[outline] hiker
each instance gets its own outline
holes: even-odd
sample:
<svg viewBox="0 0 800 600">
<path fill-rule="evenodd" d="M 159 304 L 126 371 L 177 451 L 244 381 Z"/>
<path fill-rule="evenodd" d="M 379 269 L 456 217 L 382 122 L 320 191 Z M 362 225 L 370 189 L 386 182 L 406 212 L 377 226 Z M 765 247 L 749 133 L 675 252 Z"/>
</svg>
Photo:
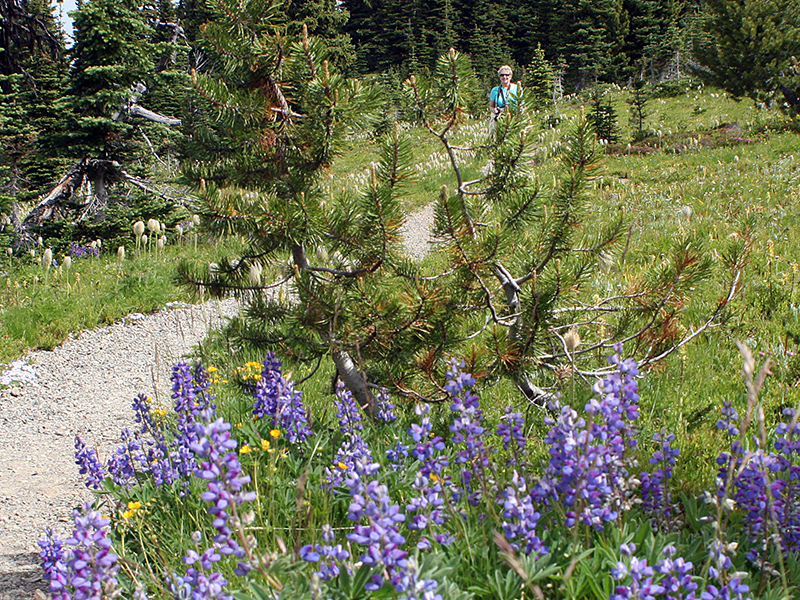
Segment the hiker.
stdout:
<svg viewBox="0 0 800 600">
<path fill-rule="evenodd" d="M 503 65 L 498 71 L 498 75 L 500 79 L 500 84 L 492 89 L 489 96 L 490 102 L 491 119 L 490 124 L 490 133 L 493 133 L 495 122 L 503 112 L 508 104 L 515 101 L 517 97 L 518 89 L 517 84 L 512 83 L 513 69 L 508 65 Z"/>
</svg>

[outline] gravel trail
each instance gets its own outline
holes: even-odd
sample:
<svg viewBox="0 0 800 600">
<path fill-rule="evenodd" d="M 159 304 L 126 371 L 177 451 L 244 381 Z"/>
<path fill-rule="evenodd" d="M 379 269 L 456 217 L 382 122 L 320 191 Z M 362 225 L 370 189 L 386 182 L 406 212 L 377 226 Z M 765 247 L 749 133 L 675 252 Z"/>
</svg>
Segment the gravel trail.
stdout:
<svg viewBox="0 0 800 600">
<path fill-rule="evenodd" d="M 39 565 L 37 541 L 49 525 L 62 538 L 71 533 L 73 509 L 90 496 L 83 484 L 74 461 L 74 437 L 79 434 L 90 447 L 98 448 L 103 462 L 116 447 L 121 429 L 132 426 L 131 402 L 138 393 L 145 393 L 154 399 L 156 405 L 170 408 L 170 374 L 172 366 L 205 337 L 209 329 L 219 325 L 239 310 L 235 300 L 161 310 L 149 315 L 131 315 L 113 325 L 80 333 L 53 350 L 31 352 L 26 358 L 28 365 L 15 371 L 36 374 L 35 379 L 0 391 L 0 600 L 31 600 L 38 591 L 46 588 Z M 433 218 L 432 205 L 408 216 L 403 232 L 407 253 L 416 260 L 430 251 L 430 229 Z"/>
<path fill-rule="evenodd" d="M 208 329 L 237 311 L 236 301 L 225 301 L 163 310 L 149 315 L 132 315 L 113 325 L 81 333 L 51 351 L 34 351 L 27 358 L 37 378 L 21 385 L 0 390 L 0 600 L 30 600 L 36 591 L 45 587 L 39 566 L 37 542 L 46 526 L 52 526 L 61 537 L 71 532 L 73 509 L 90 496 L 83 484 L 74 461 L 74 437 L 79 434 L 90 447 L 98 447 L 103 461 L 116 445 L 121 428 L 132 425 L 131 402 L 139 392 L 153 397 L 157 405 L 168 407 L 171 400 L 170 377 L 171 367 L 205 337 Z"/>
</svg>

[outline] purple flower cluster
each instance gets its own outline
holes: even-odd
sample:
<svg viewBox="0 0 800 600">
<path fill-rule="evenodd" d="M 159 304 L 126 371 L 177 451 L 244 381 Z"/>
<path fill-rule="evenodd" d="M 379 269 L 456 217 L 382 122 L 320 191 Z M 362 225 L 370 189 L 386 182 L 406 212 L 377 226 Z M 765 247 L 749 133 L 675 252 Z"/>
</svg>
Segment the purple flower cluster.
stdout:
<svg viewBox="0 0 800 600">
<path fill-rule="evenodd" d="M 333 464 L 326 468 L 326 488 L 340 487 L 344 482 L 346 474 L 354 470 L 358 463 L 370 464 L 374 461 L 370 448 L 360 433 L 363 429 L 362 418 L 357 404 L 351 392 L 340 382 L 337 386 L 334 404 L 337 410 L 337 417 L 339 421 L 339 430 L 344 436 L 333 459 Z"/>
<path fill-rule="evenodd" d="M 142 394 L 136 397 L 132 405 L 135 422 L 141 427 L 134 431 L 125 428 L 121 433 L 121 444 L 109 459 L 106 466 L 108 474 L 116 485 L 130 488 L 143 474 L 149 474 L 155 486 L 170 485 L 182 479 L 185 485 L 197 466 L 191 446 L 197 439 L 195 428 L 197 420 L 202 411 L 215 411 L 214 397 L 210 392 L 210 384 L 206 371 L 199 362 L 193 369 L 187 364 L 182 362 L 175 365 L 171 376 L 176 424 L 171 428 L 165 420 L 155 418 L 147 397 Z M 76 461 L 79 465 L 81 474 L 87 474 L 86 485 L 98 490 L 105 475 L 94 450 L 88 450 L 81 440 L 76 440 Z"/>
<path fill-rule="evenodd" d="M 306 545 L 301 548 L 299 552 L 300 559 L 317 564 L 317 570 L 313 573 L 322 581 L 329 581 L 339 575 L 340 571 L 340 564 L 347 560 L 350 556 L 348 551 L 343 548 L 341 544 L 334 545 L 335 539 L 335 534 L 330 525 L 327 524 L 322 526 L 322 536 L 323 544 Z"/>
<path fill-rule="evenodd" d="M 174 436 L 172 457 L 175 470 L 180 477 L 188 477 L 196 469 L 196 461 L 190 445 L 198 441 L 196 428 L 197 422 L 203 412 L 209 410 L 213 413 L 216 409 L 214 402 L 214 396 L 210 394 L 210 384 L 206 372 L 198 362 L 193 372 L 187 363 L 181 362 L 174 366 L 171 378 L 172 384 L 174 410 L 177 415 L 176 431 Z"/>
<path fill-rule="evenodd" d="M 96 489 L 100 489 L 105 478 L 105 470 L 94 449 L 87 448 L 84 442 L 80 437 L 76 436 L 75 441 L 75 450 L 76 463 L 79 467 L 79 473 L 86 476 L 85 482 L 86 488 Z"/>
<path fill-rule="evenodd" d="M 675 558 L 676 550 L 671 544 L 664 549 L 664 558 L 658 561 L 655 566 L 650 566 L 645 559 L 635 557 L 636 545 L 632 543 L 621 545 L 620 552 L 626 559 L 618 561 L 616 567 L 612 571 L 612 576 L 619 582 L 609 600 L 745 600 L 749 588 L 738 576 L 726 577 L 726 571 L 731 568 L 731 560 L 723 551 L 722 543 L 715 541 L 710 549 L 712 564 L 709 568 L 709 575 L 716 583 L 707 583 L 702 591 L 692 576 L 693 564 L 680 557 Z M 720 583 L 724 578 L 726 583 Z"/>
<path fill-rule="evenodd" d="M 800 467 L 795 463 L 800 450 L 800 429 L 794 419 L 794 411 L 790 409 L 784 411 L 787 422 L 780 423 L 776 429 L 772 450 L 764 449 L 758 437 L 753 438 L 754 449 L 747 451 L 742 447 L 741 436 L 738 427 L 739 415 L 730 403 L 726 402 L 722 408 L 723 417 L 716 426 L 731 436 L 730 453 L 721 453 L 717 460 L 719 467 L 719 486 L 717 493 L 720 498 L 730 493 L 737 505 L 745 514 L 745 528 L 751 540 L 758 543 L 749 549 L 748 558 L 755 563 L 760 560 L 760 548 L 765 549 L 773 532 L 777 530 L 783 552 L 797 552 L 800 548 L 800 500 L 798 496 L 798 485 L 800 481 Z"/>
<path fill-rule="evenodd" d="M 496 434 L 502 441 L 503 449 L 507 450 L 511 449 L 512 456 L 508 461 L 508 466 L 518 465 L 520 452 L 524 452 L 526 445 L 526 439 L 523 434 L 524 424 L 524 419 L 522 414 L 513 410 L 513 407 L 509 405 L 505 408 L 504 413 L 497 427 Z"/>
<path fill-rule="evenodd" d="M 479 397 L 469 389 L 475 384 L 475 379 L 469 374 L 463 372 L 464 362 L 459 363 L 454 359 L 447 374 L 448 380 L 445 388 L 452 397 L 451 409 L 456 415 L 449 429 L 453 433 L 451 440 L 454 445 L 464 447 L 456 454 L 456 464 L 461 466 L 461 479 L 462 493 L 466 494 L 470 505 L 477 505 L 481 497 L 481 489 L 473 489 L 473 480 L 477 480 L 480 484 L 485 484 L 489 478 L 489 469 L 490 463 L 487 450 L 484 444 L 483 437 L 485 430 L 482 424 L 484 415 L 479 406 Z"/>
<path fill-rule="evenodd" d="M 217 552 L 219 545 L 215 544 L 210 548 L 206 550 L 201 554 L 194 550 L 188 550 L 182 560 L 187 567 L 184 577 L 174 574 L 167 581 L 169 591 L 175 600 L 231 600 L 232 596 L 225 594 L 225 588 L 229 582 L 218 572 L 214 571 L 213 565 L 220 560 L 221 556 Z M 193 537 L 198 544 L 200 540 L 200 532 L 195 532 Z"/>
<path fill-rule="evenodd" d="M 422 531 L 444 525 L 447 520 L 446 491 L 453 492 L 450 476 L 445 472 L 450 462 L 444 453 L 445 443 L 441 437 L 433 435 L 430 417 L 430 406 L 425 404 L 415 406 L 415 412 L 420 418 L 420 424 L 412 423 L 407 433 L 416 444 L 411 452 L 412 456 L 421 462 L 420 468 L 415 477 L 412 487 L 418 495 L 410 499 L 406 507 L 409 514 L 413 514 L 408 526 L 412 530 Z M 454 539 L 447 532 L 440 531 L 434 534 L 436 542 L 448 546 Z M 422 537 L 416 546 L 424 550 L 432 547 L 429 538 Z"/>
<path fill-rule="evenodd" d="M 76 258 L 93 257 L 99 256 L 100 252 L 100 248 L 89 245 L 84 246 L 80 245 L 73 241 L 70 245 L 69 254 L 72 258 Z"/>
<path fill-rule="evenodd" d="M 674 527 L 673 517 L 675 510 L 668 482 L 672 478 L 673 468 L 680 453 L 679 449 L 672 448 L 671 444 L 675 438 L 675 434 L 669 434 L 663 432 L 654 434 L 653 439 L 661 445 L 649 460 L 650 464 L 659 467 L 652 473 L 640 472 L 642 505 L 645 512 L 650 516 L 653 526 L 666 531 Z"/>
<path fill-rule="evenodd" d="M 387 423 L 393 422 L 397 419 L 397 415 L 395 412 L 395 406 L 391 401 L 388 392 L 385 388 L 381 388 L 376 398 L 377 404 L 377 419 Z"/>
<path fill-rule="evenodd" d="M 85 503 L 81 509 L 74 512 L 74 534 L 63 542 L 56 537 L 48 530 L 44 539 L 39 541 L 41 564 L 53 598 L 59 600 L 84 600 L 114 597 L 117 584 L 118 558 L 111 550 L 112 543 L 108 536 L 109 519 L 92 509 L 91 503 Z"/>
<path fill-rule="evenodd" d="M 517 550 L 522 550 L 527 556 L 534 552 L 540 555 L 547 553 L 548 549 L 538 536 L 537 529 L 541 514 L 537 511 L 524 479 L 515 470 L 511 481 L 502 494 L 503 521 L 502 526 L 505 536 Z"/>
<path fill-rule="evenodd" d="M 407 564 L 407 552 L 400 547 L 407 541 L 399 529 L 399 524 L 406 520 L 400 506 L 392 503 L 387 486 L 374 479 L 364 485 L 364 481 L 373 475 L 380 468 L 377 463 L 369 465 L 359 462 L 354 470 L 348 472 L 346 483 L 352 499 L 346 516 L 356 524 L 353 532 L 347 535 L 349 542 L 367 547 L 359 559 L 363 564 L 373 567 L 375 571 L 366 587 L 367 591 L 375 591 L 381 588 L 386 581 L 385 576 L 392 585 L 397 585 Z"/>
<path fill-rule="evenodd" d="M 201 499 L 212 504 L 208 511 L 214 518 L 213 525 L 218 533 L 213 540 L 222 555 L 233 555 L 240 559 L 245 559 L 246 552 L 232 536 L 231 526 L 238 527 L 241 523 L 237 510 L 238 506 L 245 502 L 253 501 L 256 496 L 255 492 L 243 490 L 244 486 L 250 482 L 250 477 L 242 474 L 242 467 L 235 451 L 238 442 L 230 437 L 231 425 L 220 418 L 213 421 L 213 411 L 209 409 L 202 415 L 202 422 L 196 423 L 197 441 L 191 444 L 191 448 L 199 460 L 199 466 L 194 473 L 196 477 L 208 481 L 207 490 L 201 494 Z M 253 567 L 240 561 L 236 574 L 244 574 Z"/>
<path fill-rule="evenodd" d="M 268 352 L 263 363 L 261 378 L 256 386 L 254 394 L 255 400 L 253 414 L 257 419 L 268 419 L 271 428 L 279 428 L 284 430 L 286 437 L 291 444 L 301 444 L 313 433 L 308 424 L 308 417 L 302 401 L 302 394 L 294 389 L 294 384 L 284 378 L 281 371 L 282 362 L 277 360 L 273 352 Z"/>
<path fill-rule="evenodd" d="M 609 357 L 609 363 L 616 366 L 616 370 L 605 379 L 596 383 L 593 388 L 596 395 L 586 406 L 588 420 L 578 416 L 577 412 L 568 406 L 561 407 L 557 420 L 547 417 L 546 422 L 552 426 L 545 440 L 549 447 L 550 460 L 544 475 L 535 486 L 533 492 L 535 501 L 548 503 L 559 502 L 566 508 L 565 525 L 570 527 L 579 522 L 601 531 L 606 523 L 616 519 L 621 509 L 627 508 L 632 501 L 632 480 L 628 475 L 628 467 L 633 461 L 626 456 L 626 450 L 636 444 L 635 431 L 631 423 L 638 415 L 637 365 L 632 359 L 620 359 L 621 346 L 617 346 L 615 355 Z"/>
</svg>

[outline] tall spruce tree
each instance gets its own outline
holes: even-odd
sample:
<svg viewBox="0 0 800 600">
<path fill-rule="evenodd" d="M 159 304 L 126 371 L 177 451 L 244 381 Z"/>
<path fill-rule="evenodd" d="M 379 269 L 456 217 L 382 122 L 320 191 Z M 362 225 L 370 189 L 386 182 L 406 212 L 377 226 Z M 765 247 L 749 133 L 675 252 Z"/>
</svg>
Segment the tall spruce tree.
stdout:
<svg viewBox="0 0 800 600">
<path fill-rule="evenodd" d="M 110 187 L 116 180 L 115 167 L 128 160 L 138 151 L 140 143 L 133 139 L 134 127 L 125 117 L 125 108 L 135 94 L 133 86 L 143 83 L 154 67 L 155 58 L 150 44 L 153 34 L 151 23 L 142 3 L 136 0 L 85 0 L 72 15 L 74 42 L 70 52 L 71 66 L 67 92 L 61 103 L 66 116 L 65 130 L 62 142 L 62 152 L 73 159 L 90 161 L 91 165 L 86 171 L 92 185 L 92 200 L 83 210 L 84 216 L 102 211 L 108 200 Z"/>
<path fill-rule="evenodd" d="M 67 64 L 61 59 L 61 51 L 46 44 L 38 44 L 29 38 L 12 38 L 6 38 L 10 45 L 2 52 L 16 72 L 0 75 L 0 137 L 3 141 L 0 151 L 0 204 L 6 205 L 0 212 L 13 211 L 15 203 L 31 200 L 53 185 L 59 176 L 60 163 L 50 148 L 49 134 L 58 128 L 61 116 L 55 108 L 55 101 L 61 96 Z M 45 0 L 36 0 L 23 5 L 28 19 L 34 22 L 51 38 L 60 42 L 60 33 L 51 8 Z"/>
</svg>

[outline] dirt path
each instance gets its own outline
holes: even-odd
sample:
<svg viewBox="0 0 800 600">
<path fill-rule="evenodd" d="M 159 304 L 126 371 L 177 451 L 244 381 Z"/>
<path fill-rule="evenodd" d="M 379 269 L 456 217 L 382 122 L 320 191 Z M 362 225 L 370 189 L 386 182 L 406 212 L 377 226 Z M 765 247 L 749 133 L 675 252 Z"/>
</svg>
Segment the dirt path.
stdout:
<svg viewBox="0 0 800 600">
<path fill-rule="evenodd" d="M 121 429 L 131 424 L 131 402 L 138 393 L 146 393 L 163 405 L 170 404 L 170 367 L 203 339 L 209 329 L 237 311 L 236 302 L 230 301 L 166 310 L 149 315 L 132 315 L 112 326 L 84 332 L 50 352 L 36 351 L 28 357 L 36 377 L 34 381 L 0 391 L 0 600 L 29 600 L 37 589 L 45 588 L 39 565 L 37 541 L 46 527 L 51 526 L 62 536 L 71 530 L 72 509 L 89 496 L 81 481 L 74 460 L 74 439 L 76 434 L 86 438 L 87 445 L 100 448 L 103 460 L 115 446 Z"/>
</svg>

